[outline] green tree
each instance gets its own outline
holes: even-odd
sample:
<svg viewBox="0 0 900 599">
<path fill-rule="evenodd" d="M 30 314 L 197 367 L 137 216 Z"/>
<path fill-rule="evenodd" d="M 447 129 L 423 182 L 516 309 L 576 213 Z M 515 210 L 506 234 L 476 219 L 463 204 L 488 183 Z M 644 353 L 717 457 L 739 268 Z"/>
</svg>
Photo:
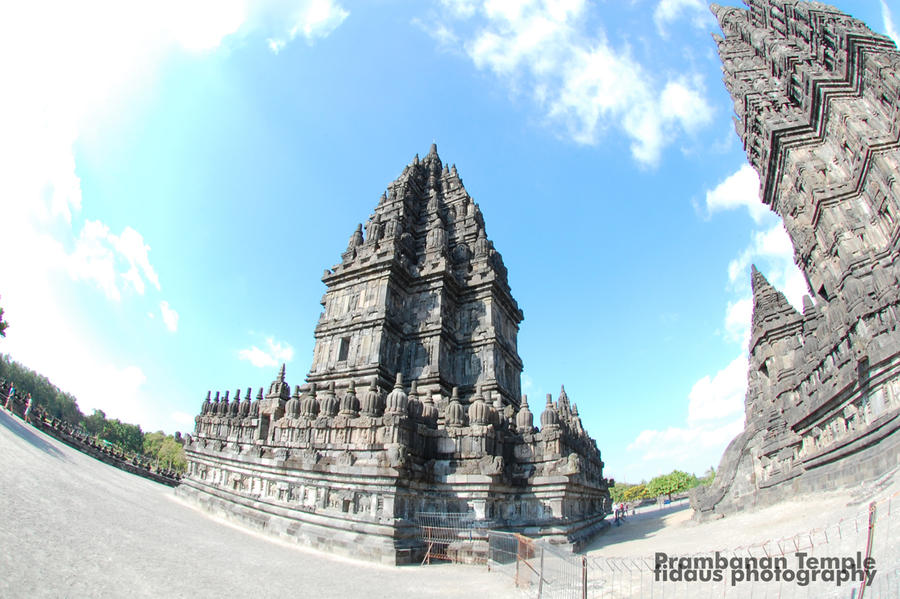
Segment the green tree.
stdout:
<svg viewBox="0 0 900 599">
<path fill-rule="evenodd" d="M 633 486 L 626 483 L 616 483 L 615 485 L 609 488 L 610 496 L 613 503 L 620 503 L 625 501 L 624 494 L 629 487 Z"/>
<path fill-rule="evenodd" d="M 101 410 L 95 409 L 91 415 L 84 418 L 82 424 L 91 436 L 98 436 L 103 432 L 106 421 L 106 414 Z"/>
<path fill-rule="evenodd" d="M 9 325 L 3 318 L 4 311 L 2 307 L 0 307 L 0 337 L 5 337 L 5 332 Z"/>
<path fill-rule="evenodd" d="M 145 433 L 143 441 L 143 454 L 151 457 L 155 459 L 159 454 L 161 448 L 166 438 L 164 431 L 155 431 L 157 432 Z"/>
<path fill-rule="evenodd" d="M 106 419 L 100 438 L 109 442 L 128 452 L 141 453 L 143 449 L 143 433 L 139 425 L 124 423 L 117 419 L 110 420 Z"/>
<path fill-rule="evenodd" d="M 63 392 L 44 376 L 10 359 L 8 355 L 0 355 L 0 377 L 14 383 L 18 391 L 31 394 L 36 404 L 48 412 L 51 416 L 62 419 L 76 427 L 82 420 L 83 415 L 78 407 L 76 399 L 72 395 Z"/>
<path fill-rule="evenodd" d="M 647 485 L 643 484 L 637 484 L 639 485 L 634 485 L 625 490 L 623 494 L 623 501 L 628 502 L 643 499 L 648 496 L 647 493 Z"/>
<path fill-rule="evenodd" d="M 650 497 L 657 497 L 665 494 L 670 501 L 673 494 L 680 493 L 689 489 L 697 485 L 698 480 L 696 476 L 679 470 L 675 470 L 667 475 L 661 475 L 654 478 L 648 483 L 647 487 Z"/>
<path fill-rule="evenodd" d="M 172 436 L 167 436 L 162 443 L 158 453 L 160 465 L 165 465 L 165 467 L 181 471 L 185 470 L 186 462 L 184 451 L 182 446 L 176 442 Z"/>
</svg>

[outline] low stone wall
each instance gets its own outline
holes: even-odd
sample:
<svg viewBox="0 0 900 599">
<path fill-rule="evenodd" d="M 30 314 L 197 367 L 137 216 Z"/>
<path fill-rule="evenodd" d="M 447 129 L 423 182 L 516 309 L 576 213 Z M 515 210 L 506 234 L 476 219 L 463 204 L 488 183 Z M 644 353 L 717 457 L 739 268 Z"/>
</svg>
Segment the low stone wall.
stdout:
<svg viewBox="0 0 900 599">
<path fill-rule="evenodd" d="M 65 423 L 61 421 L 44 417 L 33 419 L 31 423 L 36 428 L 44 432 L 75 449 L 109 465 L 164 485 L 175 487 L 180 484 L 180 476 L 174 473 L 166 474 L 151 470 L 147 467 L 131 462 L 113 451 L 95 444 L 90 437 L 83 436 L 74 431 Z"/>
</svg>

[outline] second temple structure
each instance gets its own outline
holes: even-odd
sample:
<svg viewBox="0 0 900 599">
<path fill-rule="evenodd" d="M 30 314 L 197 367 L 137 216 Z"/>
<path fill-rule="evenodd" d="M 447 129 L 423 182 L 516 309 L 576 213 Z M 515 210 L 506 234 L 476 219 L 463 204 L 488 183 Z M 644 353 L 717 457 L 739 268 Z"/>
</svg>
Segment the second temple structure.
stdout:
<svg viewBox="0 0 900 599">
<path fill-rule="evenodd" d="M 340 263 L 325 272 L 324 310 L 316 327 L 313 361 L 304 383 L 290 387 L 284 365 L 266 391 L 208 394 L 185 445 L 190 468 L 177 492 L 216 512 L 315 547 L 392 564 L 420 560 L 424 551 L 415 520 L 417 514 L 470 513 L 480 526 L 524 533 L 577 547 L 603 528 L 611 506 L 600 451 L 582 426 L 578 411 L 563 388 L 555 402 L 548 394 L 537 426 L 526 396 L 520 396 L 521 360 L 517 351 L 517 333 L 524 316 L 511 294 L 502 258 L 487 237 L 482 213 L 465 189 L 455 167 L 443 166 L 434 145 L 423 161 L 417 157 L 381 197 L 373 215 L 353 232 Z"/>
</svg>

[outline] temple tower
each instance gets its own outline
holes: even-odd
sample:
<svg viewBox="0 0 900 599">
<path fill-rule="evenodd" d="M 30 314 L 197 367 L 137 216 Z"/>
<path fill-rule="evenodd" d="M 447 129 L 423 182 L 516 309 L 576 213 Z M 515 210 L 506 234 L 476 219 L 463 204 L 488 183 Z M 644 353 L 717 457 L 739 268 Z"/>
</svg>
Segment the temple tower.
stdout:
<svg viewBox="0 0 900 599">
<path fill-rule="evenodd" d="M 519 406 L 522 363 L 517 351 L 517 333 L 524 315 L 511 295 L 502 258 L 488 239 L 481 211 L 465 189 L 455 167 L 443 166 L 434 143 L 424 161 L 417 157 L 387 189 L 366 224 L 357 226 L 339 263 L 324 274 L 327 290 L 321 301 L 324 309 L 315 330 L 316 344 L 308 382 L 337 381 L 340 386 L 351 380 L 378 378 L 380 386 L 390 388 L 398 371 L 408 380 L 417 380 L 420 394 L 449 397 L 452 387 L 459 387 L 463 397 L 471 396 L 479 384 L 484 392 L 498 393 L 505 405 Z"/>
<path fill-rule="evenodd" d="M 698 492 L 692 501 L 700 517 L 773 502 L 791 493 L 850 485 L 879 475 L 900 464 L 900 435 L 896 434 L 900 409 L 900 200 L 900 56 L 891 40 L 868 29 L 863 23 L 825 4 L 792 0 L 746 0 L 747 9 L 711 5 L 725 37 L 714 36 L 722 62 L 724 82 L 734 102 L 735 129 L 761 182 L 760 199 L 780 216 L 793 245 L 795 262 L 805 277 L 810 291 L 800 315 L 754 267 L 752 274 L 754 303 L 744 432 L 731 443 L 723 456 L 713 489 Z"/>
<path fill-rule="evenodd" d="M 487 237 L 481 211 L 464 189 L 455 167 L 444 167 L 433 144 L 424 161 L 417 157 L 386 190 L 368 221 L 354 229 L 340 263 L 325 272 L 324 310 L 315 328 L 316 348 L 306 383 L 291 387 L 283 365 L 264 396 L 262 387 L 251 403 L 251 390 L 231 401 L 207 394 L 185 446 L 189 472 L 177 491 L 206 509 L 310 546 L 387 563 L 421 563 L 432 547 L 420 522 L 450 521 L 458 515 L 481 530 L 493 528 L 541 537 L 557 545 L 579 548 L 606 527 L 611 501 L 599 449 L 582 424 L 577 407 L 562 388 L 556 403 L 549 394 L 538 428 L 525 396 L 519 397 L 522 366 L 515 343 L 522 314 L 510 292 L 504 262 Z M 482 541 L 473 538 L 453 544 L 460 555 L 487 549 Z"/>
</svg>

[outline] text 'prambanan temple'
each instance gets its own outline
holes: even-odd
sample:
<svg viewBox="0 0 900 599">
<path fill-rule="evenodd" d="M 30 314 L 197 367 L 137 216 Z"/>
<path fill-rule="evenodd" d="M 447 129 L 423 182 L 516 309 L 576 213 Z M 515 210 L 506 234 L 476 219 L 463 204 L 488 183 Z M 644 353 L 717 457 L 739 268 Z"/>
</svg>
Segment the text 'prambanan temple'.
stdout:
<svg viewBox="0 0 900 599">
<path fill-rule="evenodd" d="M 578 546 L 602 528 L 611 505 L 599 450 L 583 428 L 577 410 L 563 390 L 555 402 L 548 396 L 537 428 L 526 398 L 519 395 L 522 363 L 517 351 L 517 333 L 523 314 L 510 293 L 504 262 L 487 237 L 482 214 L 463 186 L 455 167 L 445 167 L 433 147 L 424 160 L 415 159 L 386 191 L 368 221 L 353 232 L 340 264 L 325 272 L 324 310 L 316 327 L 313 362 L 304 384 L 290 388 L 283 367 L 266 392 L 208 396 L 196 421 L 195 433 L 185 446 L 190 470 L 179 491 L 211 509 L 310 545 L 395 564 L 420 559 L 424 551 L 415 522 L 416 514 L 469 512 L 484 527 L 501 528 Z"/>
</svg>

